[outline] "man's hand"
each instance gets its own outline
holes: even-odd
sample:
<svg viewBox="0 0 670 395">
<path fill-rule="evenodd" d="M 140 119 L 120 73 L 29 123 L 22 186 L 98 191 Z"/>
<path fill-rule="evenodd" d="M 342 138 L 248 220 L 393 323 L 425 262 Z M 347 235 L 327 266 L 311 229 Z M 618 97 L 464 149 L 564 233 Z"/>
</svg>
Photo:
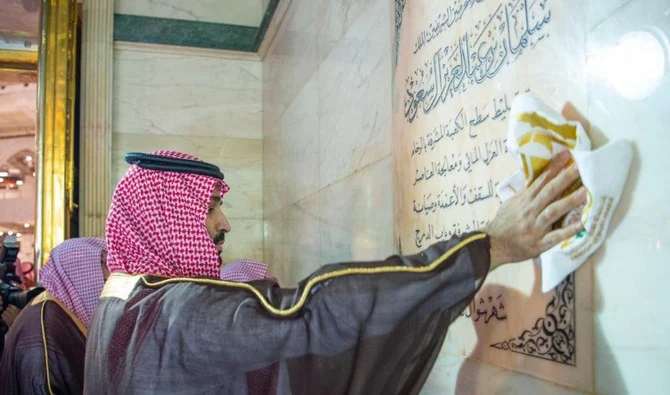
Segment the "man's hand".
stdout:
<svg viewBox="0 0 670 395">
<path fill-rule="evenodd" d="M 1 317 L 7 325 L 10 328 L 20 313 L 22 311 L 15 306 L 11 305 L 9 305 L 4 312 L 3 312 Z"/>
<path fill-rule="evenodd" d="M 21 310 L 12 305 L 8 305 L 6 309 L 2 314 L 0 318 L 4 321 L 8 328 L 9 327 L 13 324 L 13 323 L 19 314 Z M 2 306 L 2 304 L 3 300 L 1 296 L 0 297 L 0 306 Z M 1 332 L 0 330 L 0 334 L 1 336 Z"/>
<path fill-rule="evenodd" d="M 485 230 L 490 235 L 491 249 L 491 270 L 503 264 L 523 261 L 535 258 L 548 249 L 580 232 L 583 228 L 580 222 L 561 229 L 552 230 L 552 225 L 571 210 L 580 206 L 586 198 L 586 191 L 584 187 L 561 199 L 558 199 L 565 190 L 579 178 L 578 168 L 574 165 L 566 169 L 564 167 L 571 157 L 568 151 L 563 151 L 554 158 L 543 174 L 539 177 L 526 189 L 518 193 L 502 205 L 497 214 Z"/>
</svg>

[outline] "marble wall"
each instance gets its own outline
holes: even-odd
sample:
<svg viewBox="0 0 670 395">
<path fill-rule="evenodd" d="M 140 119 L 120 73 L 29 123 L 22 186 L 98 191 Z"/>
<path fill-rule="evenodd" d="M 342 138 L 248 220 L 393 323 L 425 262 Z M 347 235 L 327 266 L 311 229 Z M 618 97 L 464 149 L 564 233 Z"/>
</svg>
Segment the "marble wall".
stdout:
<svg viewBox="0 0 670 395">
<path fill-rule="evenodd" d="M 294 0 L 263 64 L 263 94 L 265 258 L 284 284 L 293 284 L 321 264 L 339 260 L 379 258 L 393 251 L 390 150 L 391 19 L 388 0 L 311 2 L 306 0 Z M 588 106 L 581 109 L 594 125 L 594 144 L 625 137 L 635 142 L 636 155 L 625 193 L 613 221 L 606 244 L 594 257 L 595 392 L 600 394 L 665 393 L 670 386 L 667 334 L 670 327 L 664 295 L 670 273 L 668 246 L 670 242 L 670 212 L 667 205 L 668 185 L 660 181 L 669 165 L 670 142 L 665 135 L 670 113 L 666 110 L 670 92 L 668 48 L 660 56 L 667 63 L 656 88 L 645 97 L 639 88 L 653 76 L 655 60 L 648 52 L 619 53 L 620 58 L 604 62 L 606 68 L 598 68 L 597 55 L 631 31 L 653 28 L 670 37 L 670 10 L 666 0 L 591 0 L 584 9 L 588 16 L 587 39 L 590 72 L 587 85 Z M 439 358 L 422 393 L 427 394 L 575 394 L 579 393 L 526 375 L 468 359 L 466 355 L 446 354 Z"/>
<path fill-rule="evenodd" d="M 636 154 L 628 181 L 629 189 L 625 191 L 612 223 L 606 244 L 593 258 L 595 278 L 594 289 L 594 318 L 595 359 L 594 392 L 600 394 L 665 394 L 670 385 L 667 373 L 670 364 L 665 356 L 669 343 L 665 335 L 670 329 L 667 305 L 663 302 L 669 270 L 667 263 L 670 256 L 667 250 L 670 232 L 670 210 L 665 202 L 670 191 L 659 179 L 670 164 L 667 153 L 670 147 L 665 134 L 669 116 L 665 109 L 670 89 L 667 38 L 670 34 L 670 15 L 667 1 L 659 0 L 601 0 L 588 3 L 587 18 L 587 108 L 580 108 L 595 126 L 591 136 L 596 147 L 615 139 L 626 138 L 635 142 Z M 579 393 L 534 378 L 458 356 L 449 355 L 439 358 L 424 390 L 425 394 L 515 394 L 519 393 L 570 394 Z M 641 42 L 611 50 L 626 34 L 642 30 L 654 31 L 665 38 L 666 50 L 655 57 L 653 46 L 642 47 Z M 658 62 L 665 61 L 665 69 L 656 74 Z M 654 85 L 653 76 L 660 78 Z"/>
<path fill-rule="evenodd" d="M 386 0 L 362 1 L 326 1 L 293 0 L 263 62 L 264 203 L 265 229 L 265 258 L 283 284 L 292 285 L 322 264 L 341 261 L 383 258 L 393 253 L 391 152 L 390 47 L 390 6 Z"/>
<path fill-rule="evenodd" d="M 394 116 L 393 120 L 394 210 L 395 229 L 405 252 L 413 254 L 439 239 L 447 239 L 453 234 L 482 228 L 501 206 L 493 187 L 518 171 L 518 165 L 504 147 L 510 123 L 509 106 L 514 107 L 516 94 L 528 89 L 559 111 L 567 99 L 582 109 L 586 107 L 585 36 L 586 14 L 574 11 L 583 8 L 582 0 L 570 0 L 557 3 L 538 1 L 473 2 L 425 0 L 405 3 L 398 35 L 398 59 L 393 82 Z M 507 266 L 490 274 L 468 311 L 451 325 L 439 357 L 440 361 L 461 361 L 454 366 L 456 381 L 450 383 L 439 369 L 434 370 L 426 388 L 437 393 L 489 393 L 501 391 L 500 382 L 482 379 L 482 371 L 493 365 L 499 372 L 514 371 L 506 375 L 505 385 L 523 385 L 515 392 L 528 393 L 530 383 L 554 389 L 549 382 L 584 391 L 593 391 L 594 364 L 592 266 L 584 264 L 572 281 L 564 282 L 551 292 L 543 293 L 541 285 L 548 278 L 532 261 Z M 392 2 L 400 15 L 399 2 Z M 523 375 L 536 378 L 522 381 Z"/>
<path fill-rule="evenodd" d="M 177 0 L 154 1 L 150 0 L 115 0 L 115 13 L 172 19 L 227 24 L 256 27 L 260 25 L 269 0 L 247 0 L 243 1 L 235 0 L 200 0 L 188 2 Z"/>
<path fill-rule="evenodd" d="M 670 165 L 670 141 L 667 136 L 670 119 L 668 108 L 670 101 L 670 49 L 667 44 L 670 33 L 670 3 L 666 0 L 599 0 L 591 3 L 588 43 L 590 71 L 588 89 L 589 103 L 588 116 L 599 131 L 601 142 L 626 137 L 635 143 L 636 154 L 628 181 L 629 189 L 623 196 L 605 247 L 595 258 L 595 277 L 596 391 L 603 394 L 666 394 L 670 386 L 670 362 L 668 358 L 670 325 L 670 308 L 664 301 L 670 275 L 670 208 L 668 201 L 670 187 L 665 181 Z M 665 50 L 658 53 L 647 43 L 634 41 L 612 51 L 614 45 L 627 34 L 643 30 L 654 31 L 664 37 Z M 657 70 L 663 58 L 666 70 Z"/>
<path fill-rule="evenodd" d="M 170 149 L 189 153 L 220 166 L 231 189 L 224 200 L 223 211 L 230 219 L 233 230 L 227 239 L 224 261 L 229 262 L 239 258 L 263 260 L 262 151 L 262 92 L 261 63 L 257 60 L 231 57 L 220 51 L 185 49 L 178 50 L 166 47 L 116 43 L 114 54 L 112 183 L 114 187 L 127 169 L 123 156 L 130 151 L 147 152 L 158 149 Z"/>
<path fill-rule="evenodd" d="M 595 282 L 594 286 L 595 394 L 666 394 L 670 385 L 667 335 L 670 331 L 669 307 L 665 303 L 665 294 L 670 273 L 668 246 L 670 242 L 670 210 L 666 200 L 670 191 L 667 183 L 660 181 L 670 165 L 670 141 L 666 136 L 670 115 L 666 109 L 670 98 L 670 81 L 667 39 L 670 35 L 670 8 L 665 0 L 601 0 L 589 2 L 587 10 L 587 66 L 589 70 L 587 85 L 588 108 L 581 109 L 594 126 L 591 136 L 596 147 L 620 138 L 632 140 L 635 146 L 635 157 L 628 180 L 628 185 L 613 220 L 605 245 L 593 257 Z M 439 359 L 424 390 L 424 394 L 527 394 L 574 394 L 579 393 L 526 376 L 457 356 Z M 666 49 L 657 56 L 653 46 L 642 47 L 640 42 L 612 51 L 613 47 L 627 34 L 645 30 L 664 36 Z M 658 71 L 657 67 L 664 57 L 665 70 Z"/>
</svg>

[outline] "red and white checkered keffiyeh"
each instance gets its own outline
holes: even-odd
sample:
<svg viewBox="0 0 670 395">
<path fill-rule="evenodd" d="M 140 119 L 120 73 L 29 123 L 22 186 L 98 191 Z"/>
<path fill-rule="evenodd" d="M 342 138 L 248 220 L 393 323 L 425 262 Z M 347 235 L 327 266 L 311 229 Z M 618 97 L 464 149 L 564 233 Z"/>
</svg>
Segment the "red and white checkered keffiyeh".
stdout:
<svg viewBox="0 0 670 395">
<path fill-rule="evenodd" d="M 239 282 L 246 282 L 258 280 L 270 280 L 278 283 L 277 279 L 268 273 L 268 266 L 262 263 L 246 259 L 241 259 L 225 266 L 221 270 L 221 280 Z"/>
<path fill-rule="evenodd" d="M 55 247 L 51 252 L 49 260 L 45 266 L 40 270 L 40 283 L 51 295 L 59 300 L 79 318 L 87 328 L 90 324 L 101 292 L 104 285 L 104 281 L 101 260 L 101 253 L 106 247 L 104 240 L 97 238 L 76 238 L 67 240 Z"/>
<path fill-rule="evenodd" d="M 132 164 L 115 189 L 106 225 L 106 234 L 108 250 L 107 264 L 110 271 L 132 274 L 151 274 L 172 277 L 202 277 L 219 278 L 219 254 L 204 225 L 213 191 L 218 185 L 222 197 L 230 188 L 221 180 L 203 175 L 144 169 Z M 171 151 L 155 151 L 150 154 L 183 159 L 200 160 L 190 155 Z"/>
</svg>

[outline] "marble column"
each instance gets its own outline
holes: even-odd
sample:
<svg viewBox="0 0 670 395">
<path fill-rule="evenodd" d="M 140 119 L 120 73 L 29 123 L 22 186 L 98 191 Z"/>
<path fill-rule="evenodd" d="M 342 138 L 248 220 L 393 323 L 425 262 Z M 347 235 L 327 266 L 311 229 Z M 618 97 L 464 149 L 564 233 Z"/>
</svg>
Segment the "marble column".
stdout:
<svg viewBox="0 0 670 395">
<path fill-rule="evenodd" d="M 80 145 L 79 212 L 79 235 L 104 237 L 105 220 L 111 196 L 112 94 L 113 62 L 113 30 L 114 0 L 84 0 L 83 5 L 83 13 L 80 105 L 81 113 Z"/>
</svg>

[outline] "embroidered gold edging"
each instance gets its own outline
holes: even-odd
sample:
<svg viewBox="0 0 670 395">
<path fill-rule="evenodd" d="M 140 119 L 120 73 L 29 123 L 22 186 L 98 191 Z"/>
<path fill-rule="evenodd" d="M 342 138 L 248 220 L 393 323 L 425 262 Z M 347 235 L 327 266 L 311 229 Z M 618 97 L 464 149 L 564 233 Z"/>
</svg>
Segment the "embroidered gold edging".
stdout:
<svg viewBox="0 0 670 395">
<path fill-rule="evenodd" d="M 87 338 L 87 328 L 79 318 L 68 308 L 59 300 L 51 295 L 45 290 L 36 297 L 35 297 L 31 303 L 32 305 L 36 305 L 42 302 L 50 301 L 56 303 L 69 317 L 75 324 L 83 335 Z"/>
<path fill-rule="evenodd" d="M 130 275 L 122 273 L 112 273 L 106 282 L 101 292 L 100 299 L 107 297 L 112 297 L 119 298 L 126 301 L 135 286 L 141 277 L 141 275 Z"/>
<path fill-rule="evenodd" d="M 424 273 L 429 272 L 435 269 L 456 252 L 472 242 L 486 238 L 487 234 L 482 233 L 468 237 L 454 246 L 429 265 L 419 267 L 399 266 L 391 266 L 372 268 L 349 268 L 322 274 L 309 280 L 304 289 L 297 303 L 289 308 L 282 310 L 271 305 L 261 292 L 249 284 L 219 280 L 190 278 L 173 278 L 152 282 L 142 275 L 141 279 L 145 285 L 152 288 L 179 282 L 191 282 L 199 284 L 219 285 L 223 285 L 235 288 L 244 289 L 254 294 L 262 305 L 271 313 L 278 316 L 284 317 L 293 315 L 300 310 L 305 303 L 312 288 L 319 283 L 334 278 L 357 274 L 374 274 L 407 272 L 412 273 Z"/>
<path fill-rule="evenodd" d="M 45 362 L 46 376 L 47 384 L 47 388 L 50 394 L 54 395 L 51 387 L 50 372 L 48 358 L 48 350 L 46 336 L 44 318 L 44 312 L 46 304 L 47 303 L 43 303 L 41 310 L 41 327 L 43 344 L 44 348 Z"/>
<path fill-rule="evenodd" d="M 48 299 L 48 291 L 45 290 L 42 292 L 31 301 L 31 305 L 36 305 Z"/>
<path fill-rule="evenodd" d="M 69 317 L 75 324 L 84 336 L 87 337 L 87 329 L 74 313 L 67 308 L 61 301 L 51 295 L 45 290 L 32 300 L 31 305 L 36 305 L 42 302 L 40 318 L 42 337 L 44 350 L 47 387 L 50 394 L 54 395 L 51 385 L 50 373 L 48 355 L 48 348 L 46 336 L 46 330 L 44 318 L 46 304 L 50 301 L 58 305 Z"/>
</svg>

